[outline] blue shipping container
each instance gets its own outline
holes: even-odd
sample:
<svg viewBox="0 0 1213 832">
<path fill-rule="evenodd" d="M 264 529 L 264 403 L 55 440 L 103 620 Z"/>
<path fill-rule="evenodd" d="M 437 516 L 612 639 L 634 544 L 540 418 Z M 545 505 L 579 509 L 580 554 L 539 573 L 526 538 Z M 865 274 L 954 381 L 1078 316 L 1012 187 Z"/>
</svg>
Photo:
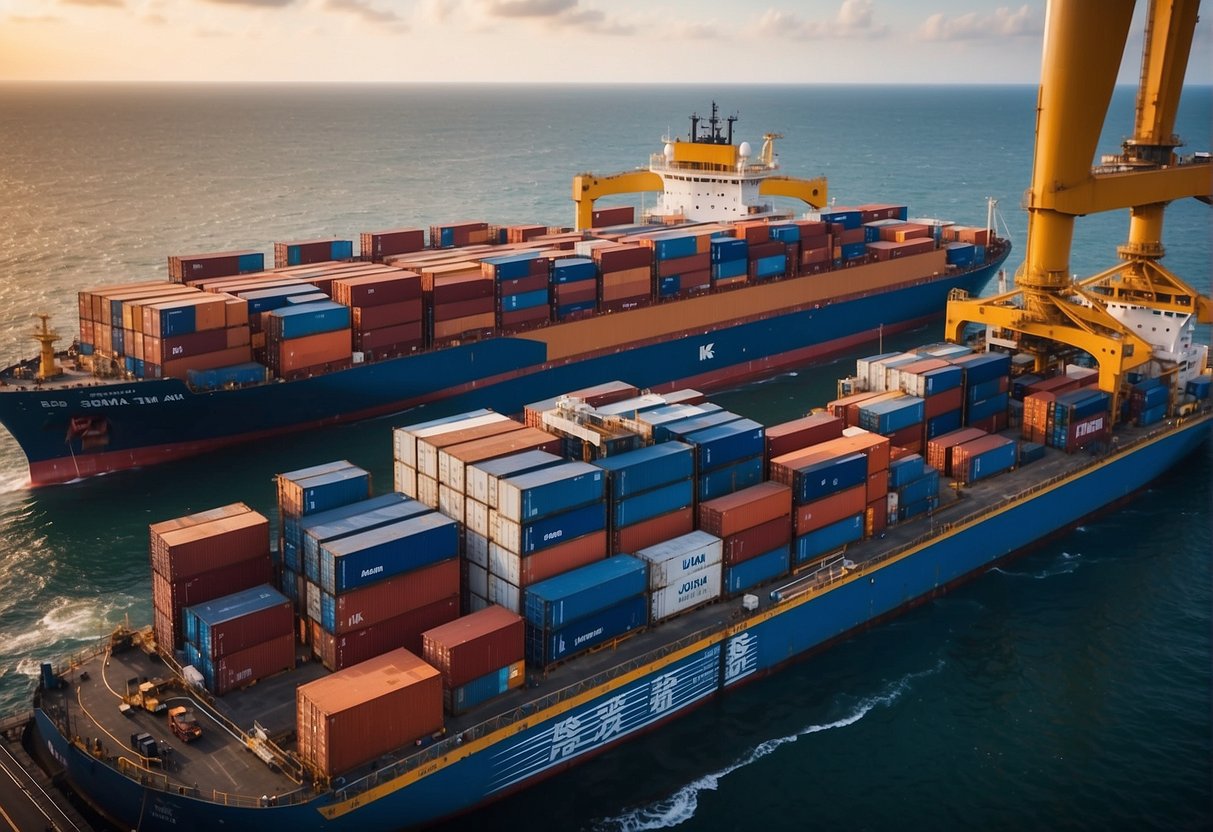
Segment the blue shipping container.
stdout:
<svg viewBox="0 0 1213 832">
<path fill-rule="evenodd" d="M 701 474 L 735 461 L 765 453 L 765 427 L 750 419 L 741 419 L 736 421 L 714 426 L 686 435 L 685 441 L 695 446 L 695 452 L 697 469 Z"/>
<path fill-rule="evenodd" d="M 281 321 L 281 333 L 283 340 L 302 337 L 349 328 L 351 324 L 351 309 L 345 305 L 331 301 L 294 307 L 289 306 L 271 311 L 270 316 Z"/>
<path fill-rule="evenodd" d="M 637 595 L 643 595 L 648 588 L 648 565 L 646 561 L 631 555 L 622 554 L 582 566 L 532 585 L 525 590 L 524 616 L 531 625 L 551 630 L 556 629 Z"/>
<path fill-rule="evenodd" d="M 287 298 L 291 296 L 315 294 L 315 287 L 309 284 L 298 284 L 237 293 L 237 295 L 247 302 L 249 315 L 252 315 L 285 307 L 288 303 Z"/>
<path fill-rule="evenodd" d="M 801 240 L 800 227 L 791 223 L 784 224 L 771 224 L 769 227 L 769 239 L 788 243 L 793 242 L 797 242 Z"/>
<path fill-rule="evenodd" d="M 958 409 L 943 413 L 926 421 L 926 439 L 931 439 L 962 427 L 962 411 Z"/>
<path fill-rule="evenodd" d="M 191 305 L 159 310 L 160 334 L 161 338 L 195 333 L 196 313 L 195 305 Z"/>
<path fill-rule="evenodd" d="M 1185 388 L 1186 393 L 1193 396 L 1198 400 L 1207 400 L 1210 396 L 1210 391 L 1213 386 L 1213 380 L 1208 376 L 1202 376 L 1188 381 Z"/>
<path fill-rule="evenodd" d="M 298 564 L 302 563 L 302 554 L 304 550 L 304 535 L 306 530 L 325 523 L 349 517 L 368 511 L 410 501 L 403 494 L 392 493 L 355 502 L 322 512 L 302 517 L 287 516 L 283 517 L 283 548 L 284 560 L 291 569 L 299 572 L 303 571 Z M 312 577 L 313 582 L 319 578 Z"/>
<path fill-rule="evenodd" d="M 820 220 L 829 223 L 838 223 L 847 229 L 856 229 L 861 227 L 862 219 L 862 213 L 858 210 L 839 210 L 835 211 L 823 211 L 819 213 Z"/>
<path fill-rule="evenodd" d="M 889 464 L 888 486 L 890 490 L 894 490 L 921 477 L 924 473 L 925 461 L 920 454 L 914 453 L 896 460 L 892 460 Z"/>
<path fill-rule="evenodd" d="M 499 483 L 497 509 L 508 519 L 524 522 L 562 512 L 604 499 L 606 475 L 599 467 L 583 462 L 568 462 L 503 479 Z"/>
<path fill-rule="evenodd" d="M 748 272 L 748 260 L 743 258 L 736 260 L 724 261 L 712 264 L 711 269 L 711 277 L 714 279 L 724 279 L 746 275 Z"/>
<path fill-rule="evenodd" d="M 938 470 L 924 465 L 923 476 L 899 486 L 896 490 L 899 505 L 916 503 L 928 498 L 938 496 L 940 479 Z"/>
<path fill-rule="evenodd" d="M 983 401 L 999 394 L 1004 383 L 1002 376 L 975 383 L 970 383 L 966 391 L 967 401 L 972 402 Z"/>
<path fill-rule="evenodd" d="M 240 255 L 237 262 L 237 269 L 240 274 L 263 271 L 264 269 L 264 254 L 259 253 L 248 253 Z"/>
<path fill-rule="evenodd" d="M 201 390 L 213 390 L 232 384 L 239 386 L 262 383 L 267 379 L 267 368 L 263 365 L 253 361 L 224 367 L 204 370 L 187 370 L 187 378 L 190 385 Z"/>
<path fill-rule="evenodd" d="M 648 603 L 646 596 L 642 594 L 628 599 L 616 605 L 599 611 L 554 631 L 550 631 L 531 626 L 526 627 L 526 659 L 533 665 L 546 666 L 554 662 L 571 657 L 633 630 L 647 625 Z"/>
<path fill-rule="evenodd" d="M 923 399 L 912 396 L 903 396 L 899 398 L 881 401 L 871 405 L 860 405 L 860 427 L 882 434 L 888 434 L 923 422 L 925 404 Z"/>
<path fill-rule="evenodd" d="M 966 414 L 966 420 L 970 422 L 984 419 L 999 413 L 1003 413 L 1007 410 L 1009 401 L 1009 394 L 1003 393 L 992 398 L 982 401 L 969 404 Z"/>
<path fill-rule="evenodd" d="M 798 505 L 809 502 L 867 482 L 867 456 L 861 452 L 844 456 L 815 462 L 793 470 L 793 500 Z"/>
<path fill-rule="evenodd" d="M 694 500 L 694 483 L 688 479 L 659 487 L 627 497 L 612 503 L 611 523 L 616 528 L 627 527 L 692 505 Z"/>
<path fill-rule="evenodd" d="M 453 715 L 459 715 L 502 694 L 509 690 L 510 666 L 505 666 L 449 691 L 450 710 Z"/>
<path fill-rule="evenodd" d="M 1045 445 L 1033 442 L 1021 442 L 1019 448 L 1019 464 L 1022 466 L 1039 460 L 1043 458 L 1045 454 Z"/>
<path fill-rule="evenodd" d="M 728 261 L 747 260 L 748 252 L 748 243 L 745 239 L 729 237 L 715 237 L 710 242 L 710 262 L 714 264 L 721 263 Z"/>
<path fill-rule="evenodd" d="M 500 302 L 502 311 L 514 311 L 545 306 L 549 303 L 549 292 L 546 288 L 510 295 L 501 295 Z"/>
<path fill-rule="evenodd" d="M 925 385 L 924 392 L 926 396 L 932 396 L 961 386 L 963 379 L 963 371 L 957 366 L 939 368 L 922 373 Z"/>
<path fill-rule="evenodd" d="M 693 474 L 693 450 L 690 445 L 675 441 L 669 441 L 597 460 L 593 464 L 607 472 L 608 493 L 612 501 L 675 482 L 689 480 Z"/>
<path fill-rule="evenodd" d="M 347 260 L 352 258 L 353 254 L 353 245 L 352 240 L 335 240 L 331 242 L 330 253 L 331 251 L 330 260 Z"/>
<path fill-rule="evenodd" d="M 666 260 L 692 256 L 697 253 L 697 237 L 686 235 L 688 236 L 660 237 L 655 240 L 655 256 L 657 260 Z"/>
<path fill-rule="evenodd" d="M 755 277 L 762 278 L 785 274 L 787 268 L 787 260 L 786 255 L 781 254 L 760 258 L 755 261 Z"/>
<path fill-rule="evenodd" d="M 322 545 L 320 550 L 321 588 L 333 595 L 370 584 L 388 577 L 459 556 L 459 527 L 455 521 L 436 512 L 432 512 L 367 531 L 334 540 Z"/>
<path fill-rule="evenodd" d="M 984 353 L 975 358 L 967 360 L 960 365 L 964 369 L 966 386 L 971 387 L 978 383 L 1001 376 L 1010 374 L 1010 356 L 999 353 Z"/>
<path fill-rule="evenodd" d="M 847 260 L 863 257 L 866 253 L 866 243 L 858 242 L 857 243 L 843 244 L 841 248 L 842 259 Z"/>
<path fill-rule="evenodd" d="M 710 500 L 762 482 L 764 470 L 764 457 L 761 455 L 725 466 L 699 476 L 696 485 L 696 498 L 700 501 Z"/>
<path fill-rule="evenodd" d="M 948 244 L 946 250 L 946 263 L 963 267 L 971 265 L 974 257 L 974 245 L 970 243 L 956 242 Z"/>
<path fill-rule="evenodd" d="M 555 261 L 552 268 L 552 278 L 553 282 L 561 284 L 586 280 L 593 280 L 597 275 L 597 267 L 592 259 L 584 257 L 575 257 L 573 258 L 563 258 Z"/>
<path fill-rule="evenodd" d="M 654 426 L 653 438 L 657 443 L 675 439 L 682 440 L 689 434 L 714 426 L 741 420 L 741 415 L 723 409 L 719 409 L 703 415 L 696 415 Z"/>
<path fill-rule="evenodd" d="M 864 528 L 864 514 L 858 514 L 799 537 L 795 538 L 795 563 L 803 563 L 838 549 L 848 544 L 862 539 Z"/>
<path fill-rule="evenodd" d="M 302 491 L 301 515 L 308 515 L 365 499 L 371 494 L 370 473 L 353 465 L 340 470 L 309 477 L 295 481 Z"/>
<path fill-rule="evenodd" d="M 531 262 L 543 256 L 541 252 L 537 250 L 522 252 L 510 255 L 486 258 L 481 262 L 489 264 L 494 267 L 494 276 L 499 281 L 513 280 L 529 276 L 535 265 Z"/>
<path fill-rule="evenodd" d="M 519 544 L 520 554 L 530 554 L 561 542 L 574 539 L 589 533 L 601 530 L 606 527 L 606 502 L 598 502 L 562 513 L 539 518 L 522 526 Z"/>
<path fill-rule="evenodd" d="M 363 507 L 341 517 L 328 516 L 323 523 L 307 523 L 302 526 L 301 547 L 305 575 L 313 582 L 320 583 L 320 548 L 322 544 L 356 533 L 373 529 L 433 511 L 421 501 L 409 499 L 400 494 L 391 494 L 354 504 Z M 387 497 L 400 498 L 388 503 Z M 339 512 L 344 509 L 336 509 L 332 512 Z"/>
<path fill-rule="evenodd" d="M 786 574 L 790 568 L 790 545 L 785 545 L 730 567 L 725 567 L 723 576 L 724 592 L 727 596 L 743 592 L 764 582 Z"/>
<path fill-rule="evenodd" d="M 1008 440 L 1004 445 L 989 450 L 968 460 L 967 470 L 963 472 L 965 482 L 974 482 L 1010 469 L 1016 464 L 1017 446 L 1016 441 Z"/>
</svg>

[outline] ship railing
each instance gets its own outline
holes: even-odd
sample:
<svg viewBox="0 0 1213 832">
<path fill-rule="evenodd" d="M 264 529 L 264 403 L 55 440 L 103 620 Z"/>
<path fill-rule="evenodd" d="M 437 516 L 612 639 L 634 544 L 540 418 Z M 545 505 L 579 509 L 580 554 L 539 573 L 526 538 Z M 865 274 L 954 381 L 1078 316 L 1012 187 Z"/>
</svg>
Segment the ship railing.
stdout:
<svg viewBox="0 0 1213 832">
<path fill-rule="evenodd" d="M 931 512 L 929 530 L 903 543 L 870 557 L 855 561 L 845 569 L 819 571 L 806 576 L 815 579 L 802 585 L 800 579 L 789 584 L 787 588 L 795 590 L 781 598 L 783 602 L 824 592 L 843 580 L 872 571 L 877 566 L 938 538 L 942 534 L 964 526 L 1007 506 L 1023 500 L 1104 461 L 1107 457 L 1102 454 L 1093 457 L 1084 464 L 1041 481 L 972 512 L 938 523 Z M 1120 453 L 1150 441 L 1173 428 L 1165 422 L 1126 442 L 1116 443 L 1115 450 Z"/>
<path fill-rule="evenodd" d="M 395 762 L 380 768 L 334 791 L 335 800 L 339 802 L 351 799 L 377 785 L 394 779 L 425 765 L 438 761 L 458 750 L 462 746 L 529 719 L 555 705 L 593 689 L 621 675 L 656 661 L 720 632 L 723 627 L 712 625 L 688 634 L 558 690 L 440 740 Z"/>
</svg>

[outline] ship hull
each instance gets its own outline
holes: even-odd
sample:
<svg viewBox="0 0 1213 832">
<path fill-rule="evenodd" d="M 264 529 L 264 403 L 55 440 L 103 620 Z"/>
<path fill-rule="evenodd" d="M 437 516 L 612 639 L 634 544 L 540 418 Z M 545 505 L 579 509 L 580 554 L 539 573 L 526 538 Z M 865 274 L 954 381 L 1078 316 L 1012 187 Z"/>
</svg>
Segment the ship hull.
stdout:
<svg viewBox="0 0 1213 832">
<path fill-rule="evenodd" d="M 706 390 L 746 380 L 836 354 L 874 338 L 919 326 L 938 318 L 952 288 L 979 295 L 1007 254 L 977 269 L 744 321 L 723 322 L 553 360 L 544 341 L 524 336 L 502 336 L 298 380 L 233 390 L 195 392 L 176 378 L 40 390 L 9 390 L 0 395 L 0 419 L 27 455 L 32 486 L 60 483 L 103 473 L 171 461 L 228 445 L 305 429 L 402 412 L 423 405 L 437 416 L 479 406 L 517 414 L 525 404 L 573 389 L 622 378 L 639 387 L 659 390 L 692 385 Z M 72 424 L 83 417 L 104 427 L 98 442 L 72 436 Z"/>
<path fill-rule="evenodd" d="M 444 746 L 433 760 L 400 775 L 381 776 L 376 784 L 345 784 L 306 803 L 268 808 L 228 806 L 146 788 L 75 748 L 41 709 L 36 710 L 36 729 L 44 750 L 60 762 L 71 785 L 110 817 L 144 830 L 253 829 L 281 821 L 299 829 L 391 830 L 432 823 L 467 811 L 551 775 L 681 715 L 714 696 L 767 675 L 842 638 L 940 594 L 1058 532 L 1125 499 L 1191 455 L 1210 435 L 1213 417 L 1204 416 L 1124 450 L 1109 453 L 1095 464 L 1038 486 L 1031 493 L 986 512 L 980 518 L 933 529 L 919 543 L 896 556 L 841 579 L 828 589 L 787 601 L 697 637 L 664 657 L 631 669 L 558 704 L 519 714 L 512 723 L 461 744 Z"/>
</svg>

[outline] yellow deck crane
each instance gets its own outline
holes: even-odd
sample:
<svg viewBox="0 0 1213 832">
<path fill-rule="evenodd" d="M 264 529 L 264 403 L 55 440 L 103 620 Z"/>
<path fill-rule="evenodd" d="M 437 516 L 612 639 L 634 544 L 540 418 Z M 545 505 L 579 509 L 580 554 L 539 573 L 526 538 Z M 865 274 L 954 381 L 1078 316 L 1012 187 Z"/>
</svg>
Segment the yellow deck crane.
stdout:
<svg viewBox="0 0 1213 832">
<path fill-rule="evenodd" d="M 947 307 L 947 338 L 959 343 L 969 322 L 986 326 L 989 341 L 1034 355 L 1038 372 L 1053 369 L 1057 342 L 1087 353 L 1099 364 L 1099 387 L 1113 396 L 1113 413 L 1118 412 L 1125 374 L 1156 361 L 1155 374 L 1175 373 L 1193 354 L 1178 355 L 1147 333 L 1142 315 L 1161 316 L 1174 323 L 1213 322 L 1211 301 L 1162 266 L 1162 227 L 1166 203 L 1189 196 L 1208 203 L 1213 190 L 1213 168 L 1207 155 L 1182 158 L 1174 151 L 1183 144 L 1173 129 L 1197 18 L 1199 0 L 1149 0 L 1133 137 L 1124 142 L 1121 155 L 1106 157 L 1093 169 L 1092 163 L 1130 28 L 1135 0 L 1051 0 L 1048 7 L 1038 104 L 1034 169 L 1026 201 L 1029 214 L 1025 261 L 1016 274 L 1015 290 L 986 299 L 952 298 Z M 1075 217 L 1125 208 L 1130 210 L 1129 240 L 1117 249 L 1121 263 L 1083 281 L 1070 279 L 1070 251 Z"/>
</svg>

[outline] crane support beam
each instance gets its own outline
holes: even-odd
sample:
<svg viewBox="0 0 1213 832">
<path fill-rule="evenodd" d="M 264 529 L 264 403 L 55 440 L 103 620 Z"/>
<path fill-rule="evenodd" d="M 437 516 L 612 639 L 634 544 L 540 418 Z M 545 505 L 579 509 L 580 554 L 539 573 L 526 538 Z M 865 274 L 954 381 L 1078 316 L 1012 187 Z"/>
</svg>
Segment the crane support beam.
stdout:
<svg viewBox="0 0 1213 832">
<path fill-rule="evenodd" d="M 659 175 L 650 171 L 639 170 L 601 176 L 590 173 L 580 174 L 574 177 L 572 185 L 572 198 L 575 204 L 575 229 L 580 230 L 591 228 L 594 202 L 603 196 L 644 192 L 662 192 L 664 188 L 663 181 Z"/>
<path fill-rule="evenodd" d="M 1199 0 L 1170 0 L 1166 2 L 1151 0 L 1143 48 L 1142 68 L 1136 108 L 1134 142 L 1140 144 L 1161 146 L 1173 143 L 1173 130 L 1199 9 Z"/>
<path fill-rule="evenodd" d="M 814 208 L 824 208 L 828 203 L 828 186 L 826 177 L 819 177 L 811 179 L 802 179 L 791 177 L 773 176 L 761 181 L 759 188 L 759 195 L 766 196 L 785 197 L 797 199 Z"/>
<path fill-rule="evenodd" d="M 1162 169 L 1085 175 L 1080 183 L 1072 186 L 1057 183 L 1048 191 L 1034 195 L 1034 207 L 1073 216 L 1131 208 L 1152 203 L 1168 202 L 1187 197 L 1209 197 L 1213 192 L 1213 164 L 1191 164 Z"/>
</svg>

